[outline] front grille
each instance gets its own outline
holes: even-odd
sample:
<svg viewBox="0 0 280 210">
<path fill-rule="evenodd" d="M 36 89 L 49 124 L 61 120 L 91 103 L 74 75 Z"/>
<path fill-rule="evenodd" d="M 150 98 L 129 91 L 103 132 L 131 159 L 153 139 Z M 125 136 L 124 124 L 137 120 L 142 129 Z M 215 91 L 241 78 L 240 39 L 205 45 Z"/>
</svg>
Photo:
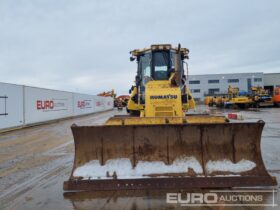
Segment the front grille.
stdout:
<svg viewBox="0 0 280 210">
<path fill-rule="evenodd" d="M 173 112 L 155 112 L 155 116 L 158 117 L 172 117 L 173 116 Z"/>
<path fill-rule="evenodd" d="M 157 106 L 156 108 L 155 106 L 155 111 L 158 112 L 173 112 L 173 107 L 168 106 L 160 107 L 162 106 Z"/>
</svg>

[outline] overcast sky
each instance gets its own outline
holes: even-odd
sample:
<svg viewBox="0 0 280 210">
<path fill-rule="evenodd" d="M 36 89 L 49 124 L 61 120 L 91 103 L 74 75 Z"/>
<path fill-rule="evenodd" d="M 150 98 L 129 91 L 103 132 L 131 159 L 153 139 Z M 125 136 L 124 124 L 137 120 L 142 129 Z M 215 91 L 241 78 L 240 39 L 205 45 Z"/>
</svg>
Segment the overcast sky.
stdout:
<svg viewBox="0 0 280 210">
<path fill-rule="evenodd" d="M 248 72 L 280 72 L 280 1 L 236 0 L 191 1 L 187 0 L 143 0 L 139 1 L 121 0 L 101 1 L 95 0 L 51 0 L 45 1 L 21 0 L 0 0 L 0 81 L 5 82 L 93 94 L 114 88 L 118 94 L 127 93 L 134 80 L 136 69 L 136 62 L 129 62 L 129 50 L 147 47 L 154 43 L 170 43 L 174 45 L 180 44 L 190 49 L 189 72 L 193 74 Z"/>
</svg>

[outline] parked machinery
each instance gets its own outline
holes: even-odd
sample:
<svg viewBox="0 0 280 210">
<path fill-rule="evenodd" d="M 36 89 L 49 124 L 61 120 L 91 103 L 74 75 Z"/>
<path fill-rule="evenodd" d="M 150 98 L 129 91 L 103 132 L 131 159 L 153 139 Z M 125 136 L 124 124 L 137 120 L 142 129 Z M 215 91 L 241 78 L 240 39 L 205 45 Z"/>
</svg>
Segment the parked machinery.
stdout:
<svg viewBox="0 0 280 210">
<path fill-rule="evenodd" d="M 103 92 L 98 94 L 98 96 L 109 97 L 113 97 L 114 99 L 115 95 L 114 89 L 110 90 L 112 91 Z"/>
<path fill-rule="evenodd" d="M 121 110 L 125 107 L 126 107 L 130 97 L 129 95 L 121 95 L 116 97 L 115 96 L 114 103 L 114 107 L 116 107 L 120 110 Z"/>
<path fill-rule="evenodd" d="M 259 86 L 257 87 L 251 87 L 251 94 L 249 96 L 254 103 L 253 104 L 254 107 L 260 107 L 273 106 L 274 104 L 272 96 L 269 95 L 268 91 Z"/>
<path fill-rule="evenodd" d="M 237 87 L 229 86 L 228 89 L 228 91 L 226 95 L 225 94 L 221 96 L 214 96 L 210 97 L 207 99 L 209 107 L 210 106 L 222 107 L 227 108 L 247 108 L 252 106 L 253 104 L 253 102 L 251 98 L 245 95 L 240 95 L 239 92 L 239 88 Z"/>
<path fill-rule="evenodd" d="M 116 97 L 116 101 L 117 100 L 121 103 L 122 107 L 126 107 L 130 98 L 130 96 L 128 95 L 120 95 Z"/>
<path fill-rule="evenodd" d="M 240 88 L 236 87 L 229 86 L 228 89 L 228 99 L 225 100 L 224 105 L 225 108 L 247 108 L 251 106 L 252 106 L 253 102 L 251 98 L 247 96 L 241 95 L 239 93 L 239 89 Z"/>
<path fill-rule="evenodd" d="M 269 95 L 268 91 L 264 89 L 261 87 L 251 87 L 250 91 L 249 93 L 245 92 L 247 94 L 241 94 L 238 87 L 235 87 L 229 86 L 227 95 L 206 96 L 205 100 L 205 104 L 211 107 L 212 106 L 228 108 L 248 108 L 252 107 L 254 108 L 271 106 L 276 105 L 274 106 L 279 106 L 280 102 L 279 88 L 276 88 L 274 91 L 273 97 Z"/>
<path fill-rule="evenodd" d="M 206 102 L 205 100 L 205 104 L 207 101 L 207 105 L 210 107 L 216 106 L 217 107 L 224 107 L 224 103 L 229 100 L 228 99 L 228 97 L 227 96 L 223 96 L 217 95 L 215 96 L 208 96 Z"/>
<path fill-rule="evenodd" d="M 98 94 L 98 96 L 109 97 L 113 97 L 114 99 L 114 107 L 117 107 L 118 109 L 122 109 L 122 108 L 127 106 L 128 101 L 130 97 L 129 95 L 124 95 L 116 96 L 116 94 L 113 88 L 111 91 L 103 92 Z"/>
<path fill-rule="evenodd" d="M 276 87 L 274 90 L 273 99 L 274 105 L 280 107 L 280 87 Z"/>
</svg>

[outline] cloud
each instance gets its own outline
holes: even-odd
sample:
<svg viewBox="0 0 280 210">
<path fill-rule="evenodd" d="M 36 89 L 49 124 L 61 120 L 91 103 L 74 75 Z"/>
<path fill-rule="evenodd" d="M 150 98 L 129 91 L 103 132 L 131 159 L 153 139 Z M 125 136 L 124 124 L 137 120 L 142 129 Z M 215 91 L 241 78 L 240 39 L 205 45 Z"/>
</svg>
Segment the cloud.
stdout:
<svg viewBox="0 0 280 210">
<path fill-rule="evenodd" d="M 179 43 L 190 49 L 190 58 L 189 62 L 190 74 L 203 74 L 227 72 L 280 72 L 279 65 L 280 43 L 279 39 L 280 27 L 279 1 L 274 0 L 267 2 L 257 0 L 253 2 L 239 0 L 235 1 L 224 1 L 220 0 L 212 1 L 179 0 L 175 1 L 165 0 L 150 1 L 146 0 L 132 2 L 127 0 L 119 1 L 112 0 L 108 1 L 94 0 L 76 1 L 72 0 L 28 1 L 7 1 L 0 1 L 0 80 L 4 82 L 19 83 L 36 86 L 89 93 L 97 93 L 115 88 L 118 94 L 126 93 L 133 83 L 136 71 L 136 63 L 129 62 L 129 50 L 146 47 L 154 43 L 170 43 L 175 45 Z"/>
</svg>

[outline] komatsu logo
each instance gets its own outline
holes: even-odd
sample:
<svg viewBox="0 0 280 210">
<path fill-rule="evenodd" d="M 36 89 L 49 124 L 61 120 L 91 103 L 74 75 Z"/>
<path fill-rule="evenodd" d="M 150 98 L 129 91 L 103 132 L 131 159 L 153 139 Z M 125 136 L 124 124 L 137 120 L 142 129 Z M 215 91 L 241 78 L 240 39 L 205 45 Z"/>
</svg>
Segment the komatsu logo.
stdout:
<svg viewBox="0 0 280 210">
<path fill-rule="evenodd" d="M 170 95 L 156 95 L 150 96 L 150 99 L 177 99 L 177 95 L 173 95 L 169 94 Z"/>
</svg>

